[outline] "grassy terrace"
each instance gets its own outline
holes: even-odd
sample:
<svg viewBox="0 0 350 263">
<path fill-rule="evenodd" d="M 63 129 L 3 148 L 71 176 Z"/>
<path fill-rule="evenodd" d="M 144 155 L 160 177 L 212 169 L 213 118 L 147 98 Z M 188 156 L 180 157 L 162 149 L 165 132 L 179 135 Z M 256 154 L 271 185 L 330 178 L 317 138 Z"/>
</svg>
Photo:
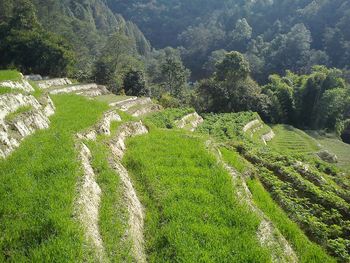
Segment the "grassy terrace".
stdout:
<svg viewBox="0 0 350 263">
<path fill-rule="evenodd" d="M 300 262 L 312 262 L 316 263 L 321 262 L 335 262 L 335 260 L 328 256 L 322 248 L 316 244 L 310 241 L 296 223 L 289 219 L 287 215 L 273 200 L 257 178 L 254 178 L 247 181 L 248 186 L 253 196 L 254 201 L 259 208 L 266 214 L 282 234 L 290 243 L 297 254 Z M 243 158 L 236 152 L 222 148 L 221 151 L 223 155 L 223 158 L 240 172 L 243 173 L 253 168 L 252 165 Z"/>
<path fill-rule="evenodd" d="M 111 103 L 113 103 L 125 100 L 133 97 L 129 96 L 124 96 L 122 95 L 120 96 L 112 94 L 107 94 L 109 95 L 104 95 L 96 97 L 96 100 L 110 104 Z"/>
<path fill-rule="evenodd" d="M 154 126 L 160 128 L 166 128 L 168 129 L 175 128 L 176 125 L 175 122 L 183 117 L 188 114 L 194 112 L 194 109 L 188 108 L 184 108 L 180 109 L 176 108 L 172 109 L 170 108 L 150 115 L 145 118 L 145 122 L 150 126 Z"/>
<path fill-rule="evenodd" d="M 269 252 L 259 246 L 256 233 L 260 221 L 236 200 L 231 178 L 217 163 L 214 157 L 205 149 L 203 140 L 179 131 L 152 129 L 149 135 L 133 138 L 128 141 L 128 149 L 124 159 L 124 163 L 130 172 L 141 199 L 146 208 L 145 236 L 146 240 L 146 250 L 149 262 L 270 262 Z"/>
<path fill-rule="evenodd" d="M 15 262 L 80 262 L 89 259 L 83 258 L 85 249 L 83 245 L 83 234 L 80 226 L 73 218 L 73 203 L 76 193 L 76 185 L 77 179 L 81 174 L 80 164 L 77 159 L 77 154 L 74 143 L 74 136 L 77 132 L 94 124 L 101 116 L 103 111 L 107 109 L 106 104 L 90 101 L 84 98 L 72 95 L 61 95 L 53 97 L 57 110 L 56 114 L 51 118 L 52 122 L 49 129 L 38 131 L 32 136 L 26 139 L 16 151 L 7 160 L 0 160 L 0 257 L 0 262 L 8 261 Z"/>
<path fill-rule="evenodd" d="M 92 166 L 97 176 L 97 182 L 102 191 L 101 200 L 101 204 L 99 212 L 99 224 L 101 235 L 103 239 L 106 255 L 110 262 L 132 262 L 131 249 L 131 244 L 129 240 L 124 238 L 128 227 L 128 213 L 124 204 L 123 193 L 123 187 L 120 178 L 110 166 L 108 160 L 110 153 L 108 146 L 104 142 L 104 138 L 99 137 L 96 142 L 90 141 L 88 145 L 93 157 L 92 162 Z"/>
<path fill-rule="evenodd" d="M 0 70 L 0 82 L 3 81 L 9 81 L 7 80 L 13 81 L 17 81 L 21 80 L 21 76 L 19 72 L 15 70 Z"/>
<path fill-rule="evenodd" d="M 277 125 L 273 127 L 273 129 L 276 135 L 274 139 L 267 144 L 275 150 L 279 152 L 294 154 L 309 154 L 317 152 L 319 149 L 315 140 L 308 135 L 302 131 L 295 128 L 291 126 L 285 125 Z"/>
<path fill-rule="evenodd" d="M 310 134 L 321 146 L 323 148 L 330 151 L 331 152 L 336 154 L 338 158 L 338 163 L 337 165 L 347 171 L 350 176 L 350 145 L 343 142 L 334 136 L 323 136 L 310 132 Z"/>
</svg>

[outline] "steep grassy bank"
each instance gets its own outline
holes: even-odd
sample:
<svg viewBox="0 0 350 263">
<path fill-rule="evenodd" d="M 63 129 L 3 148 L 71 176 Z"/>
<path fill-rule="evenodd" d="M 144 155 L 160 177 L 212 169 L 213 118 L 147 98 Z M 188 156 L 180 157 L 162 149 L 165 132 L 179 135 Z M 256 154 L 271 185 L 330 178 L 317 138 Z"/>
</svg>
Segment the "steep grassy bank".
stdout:
<svg viewBox="0 0 350 263">
<path fill-rule="evenodd" d="M 149 262 L 270 262 L 270 257 L 267 251 L 260 247 L 256 236 L 259 220 L 236 200 L 231 177 L 216 162 L 215 158 L 208 153 L 204 146 L 203 140 L 178 131 L 152 129 L 150 135 L 129 139 L 128 144 L 128 150 L 124 158 L 124 162 L 131 174 L 146 211 L 145 233 L 146 247 Z"/>
<path fill-rule="evenodd" d="M 14 152 L 7 160 L 0 160 L 0 230 L 1 234 L 0 243 L 0 261 L 8 260 L 14 262 L 78 262 L 83 260 L 84 251 L 82 233 L 79 225 L 73 218 L 73 203 L 75 196 L 77 177 L 81 175 L 80 165 L 77 159 L 74 142 L 74 137 L 77 132 L 94 124 L 101 116 L 103 111 L 108 108 L 105 104 L 94 102 L 81 97 L 71 95 L 53 96 L 57 111 L 51 119 L 51 125 L 49 129 L 36 132 L 33 136 L 26 139 L 16 152 Z"/>
<path fill-rule="evenodd" d="M 315 140 L 304 132 L 291 126 L 287 125 L 274 125 L 273 129 L 276 135 L 274 139 L 268 145 L 274 150 L 282 153 L 289 154 L 312 154 L 320 150 Z"/>
<path fill-rule="evenodd" d="M 273 200 L 257 178 L 251 178 L 246 181 L 253 196 L 254 201 L 259 208 L 266 214 L 282 234 L 290 243 L 293 247 L 301 263 L 302 262 L 335 262 L 335 260 L 328 256 L 321 247 L 311 242 L 299 227 L 298 225 L 289 219 L 287 215 Z M 221 150 L 224 160 L 226 161 L 242 173 L 249 173 L 253 169 L 254 169 L 252 165 L 239 155 L 239 153 L 222 148 Z"/>
<path fill-rule="evenodd" d="M 103 242 L 107 257 L 110 262 L 132 262 L 130 241 L 124 237 L 127 230 L 128 215 L 123 198 L 123 189 L 120 178 L 110 166 L 108 160 L 111 155 L 109 147 L 104 143 L 105 139 L 103 135 L 95 142 L 91 141 L 87 142 L 92 154 L 92 166 L 97 176 L 97 182 L 102 191 L 101 200 L 101 205 L 99 211 L 99 226 Z"/>
</svg>

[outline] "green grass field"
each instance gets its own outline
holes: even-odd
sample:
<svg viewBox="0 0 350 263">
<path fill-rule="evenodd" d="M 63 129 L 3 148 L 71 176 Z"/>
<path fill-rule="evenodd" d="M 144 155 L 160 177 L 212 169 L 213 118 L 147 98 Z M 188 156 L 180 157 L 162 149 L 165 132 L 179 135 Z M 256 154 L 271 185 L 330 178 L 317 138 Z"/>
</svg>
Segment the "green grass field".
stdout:
<svg viewBox="0 0 350 263">
<path fill-rule="evenodd" d="M 324 250 L 319 246 L 310 241 L 297 224 L 290 220 L 287 215 L 273 200 L 258 179 L 255 178 L 246 180 L 253 197 L 254 201 L 259 208 L 263 211 L 280 231 L 285 238 L 289 241 L 296 253 L 301 263 L 302 262 L 312 262 L 316 263 L 321 262 L 336 262 L 332 258 L 328 256 Z M 254 167 L 235 151 L 222 148 L 221 150 L 224 160 L 234 167 L 241 173 L 251 170 Z"/>
<path fill-rule="evenodd" d="M 194 112 L 194 109 L 190 108 L 176 109 L 169 108 L 159 112 L 157 112 L 150 115 L 145 118 L 145 123 L 149 125 L 150 126 L 154 126 L 158 128 L 165 128 L 169 129 L 177 127 L 176 126 L 175 122 L 183 117 L 188 114 Z"/>
<path fill-rule="evenodd" d="M 95 98 L 96 100 L 110 104 L 111 103 L 113 103 L 125 100 L 129 98 L 131 98 L 131 96 L 119 95 L 110 94 L 106 95 L 102 95 Z"/>
<path fill-rule="evenodd" d="M 21 80 L 21 76 L 19 72 L 15 70 L 0 70 L 0 82 L 3 81 L 9 80 L 12 81 L 17 81 Z"/>
<path fill-rule="evenodd" d="M 145 136 L 132 138 L 128 142 L 128 149 L 123 161 L 131 174 L 141 200 L 146 209 L 145 235 L 146 241 L 146 249 L 149 262 L 270 262 L 269 253 L 259 245 L 256 235 L 259 220 L 249 212 L 247 208 L 241 206 L 235 196 L 231 177 L 216 162 L 215 158 L 208 153 L 204 146 L 204 141 L 179 131 L 169 130 L 151 130 L 151 133 Z"/>
<path fill-rule="evenodd" d="M 274 139 L 270 142 L 268 144 L 272 149 L 282 153 L 293 154 L 311 154 L 316 152 L 320 150 L 315 140 L 308 135 L 306 133 L 291 126 L 285 125 L 274 125 L 273 129 L 276 135 Z"/>
<path fill-rule="evenodd" d="M 108 147 L 105 143 L 106 138 L 104 136 L 100 136 L 96 141 L 89 141 L 87 144 L 92 154 L 92 165 L 97 177 L 97 182 L 102 191 L 100 208 L 99 213 L 99 223 L 100 231 L 103 241 L 104 246 L 109 262 L 132 262 L 131 243 L 132 242 L 124 237 L 128 227 L 128 213 L 124 202 L 123 189 L 120 178 L 110 166 L 108 162 L 111 153 Z M 113 131 L 118 127 L 117 123 L 114 123 Z"/>
<path fill-rule="evenodd" d="M 275 203 L 268 193 L 264 188 L 258 179 L 252 179 L 247 181 L 249 189 L 252 193 L 254 201 L 258 206 L 270 219 L 290 243 L 293 247 L 298 256 L 300 262 L 316 263 L 323 262 L 337 262 L 325 253 L 326 252 L 319 246 L 308 239 L 298 225 L 289 219 L 282 209 Z"/>
<path fill-rule="evenodd" d="M 342 168 L 350 174 L 350 145 L 345 143 L 340 140 L 334 135 L 327 136 L 323 136 L 313 132 L 308 132 L 321 146 L 321 148 L 325 149 L 337 155 L 338 159 L 338 161 L 337 165 Z"/>
<path fill-rule="evenodd" d="M 38 131 L 32 136 L 28 137 L 14 153 L 5 160 L 0 160 L 0 194 L 1 198 L 0 207 L 0 262 L 74 262 L 89 261 L 82 255 L 88 255 L 85 250 L 81 227 L 73 218 L 73 202 L 76 195 L 76 185 L 77 179 L 82 173 L 75 148 L 74 137 L 77 132 L 94 124 L 101 116 L 103 111 L 107 109 L 106 104 L 90 101 L 84 98 L 72 95 L 62 95 L 52 97 L 58 110 L 52 118 L 50 129 Z"/>
</svg>

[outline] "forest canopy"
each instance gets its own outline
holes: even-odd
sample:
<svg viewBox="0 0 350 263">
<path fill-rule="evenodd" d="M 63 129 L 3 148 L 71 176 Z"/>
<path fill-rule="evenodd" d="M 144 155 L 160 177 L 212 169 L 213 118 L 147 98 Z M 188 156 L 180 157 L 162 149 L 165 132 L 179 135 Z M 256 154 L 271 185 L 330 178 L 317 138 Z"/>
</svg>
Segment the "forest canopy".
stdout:
<svg viewBox="0 0 350 263">
<path fill-rule="evenodd" d="M 82 81 L 91 81 L 108 86 L 111 91 L 127 95 L 152 96 L 168 107 L 191 106 L 202 112 L 220 112 L 257 111 L 265 121 L 272 123 L 288 123 L 302 128 L 335 130 L 340 133 L 347 125 L 350 114 L 349 101 L 350 57 L 350 2 L 345 0 L 328 0 L 320 1 L 304 0 L 268 1 L 264 0 L 248 1 L 224 0 L 192 0 L 151 1 L 145 0 L 75 0 L 52 1 L 32 0 L 2 0 L 0 4 L 0 68 L 16 68 L 25 73 L 38 73 L 54 77 L 67 75 Z"/>
</svg>

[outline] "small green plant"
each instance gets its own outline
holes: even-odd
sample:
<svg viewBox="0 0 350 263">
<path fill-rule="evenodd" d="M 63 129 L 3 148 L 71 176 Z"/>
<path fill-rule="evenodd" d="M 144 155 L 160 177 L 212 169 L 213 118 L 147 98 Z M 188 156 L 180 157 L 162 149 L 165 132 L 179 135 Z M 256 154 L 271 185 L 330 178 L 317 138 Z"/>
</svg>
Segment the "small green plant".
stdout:
<svg viewBox="0 0 350 263">
<path fill-rule="evenodd" d="M 16 111 L 9 114 L 5 117 L 5 120 L 9 122 L 13 121 L 16 117 L 26 112 L 28 112 L 32 110 L 34 108 L 30 105 L 26 106 L 19 107 Z"/>
<path fill-rule="evenodd" d="M 4 87 L 0 86 L 0 95 L 4 94 L 13 93 L 19 93 L 23 92 L 22 90 L 18 89 L 13 89 L 8 87 Z"/>
<path fill-rule="evenodd" d="M 160 128 L 165 128 L 170 129 L 175 128 L 175 121 L 180 119 L 186 115 L 194 112 L 194 109 L 190 108 L 169 108 L 159 112 L 155 113 L 147 117 L 146 116 L 145 122 L 149 125 L 154 126 Z"/>
</svg>

